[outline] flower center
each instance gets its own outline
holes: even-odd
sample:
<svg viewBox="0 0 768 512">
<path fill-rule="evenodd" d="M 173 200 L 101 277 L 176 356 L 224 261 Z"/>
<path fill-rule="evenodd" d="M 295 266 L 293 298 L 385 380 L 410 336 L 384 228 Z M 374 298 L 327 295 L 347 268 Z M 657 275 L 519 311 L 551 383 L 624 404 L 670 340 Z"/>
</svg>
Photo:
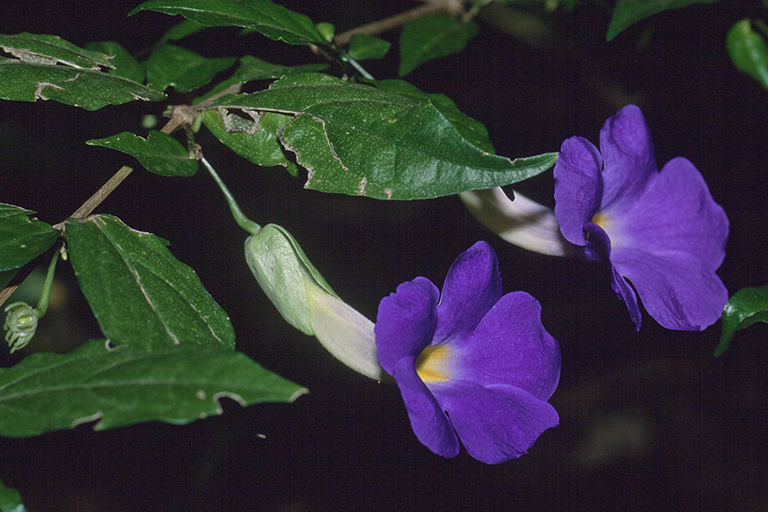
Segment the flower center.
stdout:
<svg viewBox="0 0 768 512">
<path fill-rule="evenodd" d="M 450 350 L 444 345 L 429 346 L 425 348 L 416 361 L 416 369 L 417 373 L 424 383 L 445 381 L 449 380 L 447 363 L 450 355 Z"/>
<path fill-rule="evenodd" d="M 598 225 L 605 230 L 609 224 L 608 217 L 606 214 L 599 212 L 592 217 L 591 222 Z"/>
</svg>

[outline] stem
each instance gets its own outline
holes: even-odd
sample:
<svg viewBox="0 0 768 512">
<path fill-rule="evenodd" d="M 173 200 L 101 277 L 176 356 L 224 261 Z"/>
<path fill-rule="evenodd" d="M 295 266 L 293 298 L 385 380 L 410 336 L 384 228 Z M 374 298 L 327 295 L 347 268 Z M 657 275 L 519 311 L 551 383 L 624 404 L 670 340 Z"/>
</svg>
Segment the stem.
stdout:
<svg viewBox="0 0 768 512">
<path fill-rule="evenodd" d="M 450 13 L 460 12 L 463 4 L 463 0 L 430 0 L 424 5 L 385 19 L 367 24 L 342 33 L 338 35 L 333 39 L 336 46 L 342 46 L 348 43 L 353 35 L 359 34 L 374 35 L 396 28 L 416 19 L 429 15 L 443 12 Z"/>
<path fill-rule="evenodd" d="M 235 219 L 238 225 L 251 234 L 254 235 L 261 231 L 261 226 L 247 218 L 224 183 L 216 172 L 204 157 L 202 157 L 201 161 L 208 170 L 226 198 L 233 216 Z"/>
<path fill-rule="evenodd" d="M 52 284 L 54 277 L 57 262 L 61 251 L 57 250 L 55 252 L 49 267 L 41 294 L 36 310 L 38 314 L 38 318 L 42 318 L 46 313 L 48 306 Z"/>
</svg>

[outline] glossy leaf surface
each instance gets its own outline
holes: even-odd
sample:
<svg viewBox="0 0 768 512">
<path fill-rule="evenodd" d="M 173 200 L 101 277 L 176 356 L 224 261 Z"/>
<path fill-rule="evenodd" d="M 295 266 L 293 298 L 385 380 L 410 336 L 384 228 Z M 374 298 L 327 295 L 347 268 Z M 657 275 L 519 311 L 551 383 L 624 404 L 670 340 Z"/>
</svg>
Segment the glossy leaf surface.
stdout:
<svg viewBox="0 0 768 512">
<path fill-rule="evenodd" d="M 112 67 L 107 55 L 100 52 L 83 49 L 55 35 L 21 33 L 14 35 L 0 35 L 0 48 L 22 61 L 31 63 L 52 65 L 61 64 L 80 69 L 98 70 L 102 67 Z"/>
<path fill-rule="evenodd" d="M 722 317 L 723 324 L 720 342 L 715 352 L 715 356 L 719 356 L 727 350 L 735 331 L 747 328 L 757 322 L 768 322 L 768 285 L 760 287 L 753 287 L 741 289 L 730 298 L 724 309 Z"/>
<path fill-rule="evenodd" d="M 274 40 L 281 40 L 290 44 L 314 44 L 327 47 L 327 42 L 320 33 L 313 22 L 308 17 L 267 0 L 151 0 L 141 4 L 128 14 L 132 15 L 143 10 L 147 10 L 182 16 L 205 26 L 236 26 L 252 29 Z"/>
<path fill-rule="evenodd" d="M 441 14 L 436 14 L 416 19 L 405 25 L 400 37 L 400 60 L 399 75 L 403 76 L 411 72 L 424 62 L 456 53 L 464 49 L 466 45 L 477 33 L 478 29 L 476 24 L 457 20 L 447 15 Z"/>
<path fill-rule="evenodd" d="M 147 139 L 142 138 L 130 132 L 125 132 L 107 138 L 86 141 L 87 145 L 107 147 L 134 156 L 148 171 L 165 176 L 182 176 L 186 177 L 194 175 L 199 167 L 196 159 L 192 158 L 182 144 L 169 135 L 155 130 L 149 132 Z"/>
<path fill-rule="evenodd" d="M 646 18 L 658 13 L 668 10 L 686 7 L 690 5 L 700 3 L 704 4 L 713 3 L 719 0 L 618 0 L 614 8 L 613 14 L 607 30 L 606 40 L 609 41 L 613 39 L 621 32 L 630 26 Z"/>
<path fill-rule="evenodd" d="M 5 271 L 21 267 L 50 248 L 59 236 L 59 232 L 48 224 L 29 217 L 36 212 L 11 205 L 0 203 L 0 271 Z"/>
<path fill-rule="evenodd" d="M 255 164 L 266 167 L 277 166 L 283 166 L 292 176 L 298 176 L 299 170 L 296 164 L 288 159 L 282 146 L 277 136 L 278 131 L 290 120 L 291 116 L 269 112 L 265 113 L 259 120 L 258 125 L 252 120 L 249 125 L 247 120 L 237 117 L 244 126 L 239 129 L 233 126 L 226 127 L 222 118 L 216 111 L 206 111 L 204 120 L 205 125 L 219 140 L 233 151 Z"/>
<path fill-rule="evenodd" d="M 507 185 L 539 174 L 554 164 L 557 155 L 553 153 L 512 160 L 484 151 L 464 138 L 454 125 L 428 100 L 396 94 L 369 86 L 353 84 L 322 74 L 305 74 L 284 78 L 272 84 L 270 89 L 256 93 L 221 97 L 212 107 L 257 111 L 269 111 L 296 115 L 278 134 L 283 145 L 295 154 L 298 162 L 310 171 L 305 188 L 385 199 L 422 199 L 454 194 L 466 190 Z"/>
<path fill-rule="evenodd" d="M 124 346 L 108 350 L 103 340 L 92 340 L 69 354 L 36 353 L 26 358 L 14 367 L 0 369 L 0 435 L 11 437 L 33 436 L 52 430 L 72 428 L 80 424 L 95 421 L 94 429 L 99 430 L 154 420 L 183 424 L 215 414 L 221 414 L 220 398 L 225 397 L 235 400 L 244 406 L 264 402 L 291 402 L 304 393 L 305 389 L 266 370 L 243 354 L 188 346 L 170 347 L 153 351 L 146 351 Z"/>
<path fill-rule="evenodd" d="M 96 215 L 83 219 L 68 219 L 65 232 L 69 256 L 80 286 L 94 313 L 104 334 L 116 345 L 125 344 L 144 349 L 154 349 L 174 345 L 193 345 L 227 351 L 234 350 L 234 332 L 226 313 L 207 292 L 194 271 L 174 257 L 166 247 L 167 242 L 152 234 L 133 230 L 115 217 L 108 215 Z"/>
<path fill-rule="evenodd" d="M 236 58 L 206 58 L 186 49 L 176 46 L 165 44 L 151 54 L 146 64 L 146 70 L 148 85 L 157 90 L 163 90 L 172 85 L 177 92 L 187 92 L 207 85 L 216 74 L 232 66 L 235 62 Z"/>
</svg>

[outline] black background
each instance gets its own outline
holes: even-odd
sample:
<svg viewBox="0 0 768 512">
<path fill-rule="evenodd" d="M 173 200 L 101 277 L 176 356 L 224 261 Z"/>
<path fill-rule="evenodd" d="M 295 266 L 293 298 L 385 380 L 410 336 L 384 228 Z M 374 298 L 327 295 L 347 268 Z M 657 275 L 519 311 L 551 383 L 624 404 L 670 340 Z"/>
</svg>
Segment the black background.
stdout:
<svg viewBox="0 0 768 512">
<path fill-rule="evenodd" d="M 194 268 L 212 295 L 232 317 L 240 349 L 268 368 L 311 389 L 295 403 L 242 407 L 225 400 L 223 415 L 179 427 L 158 422 L 94 433 L 89 425 L 27 439 L 0 439 L 0 480 L 21 492 L 29 511 L 580 510 L 764 510 L 768 504 L 768 347 L 763 323 L 737 334 L 730 350 L 717 360 L 711 355 L 719 340 L 719 323 L 700 334 L 663 330 L 647 314 L 637 334 L 622 302 L 613 295 L 605 267 L 532 254 L 499 240 L 468 215 L 456 197 L 410 202 L 386 202 L 307 191 L 283 170 L 256 168 L 201 131 L 198 140 L 251 219 L 286 226 L 341 297 L 372 319 L 380 299 L 402 282 L 422 274 L 440 285 L 453 259 L 478 239 L 488 240 L 498 252 L 505 291 L 526 290 L 542 301 L 544 326 L 562 343 L 562 381 L 551 401 L 561 416 L 561 426 L 544 433 L 526 456 L 500 465 L 486 466 L 463 453 L 449 461 L 430 453 L 413 435 L 397 389 L 354 374 L 324 351 L 315 340 L 290 329 L 262 294 L 245 265 L 242 246 L 246 235 L 232 221 L 225 203 L 206 173 L 171 180 L 138 169 L 97 211 L 117 215 L 130 226 L 169 239 L 174 255 Z M 596 142 L 604 120 L 630 101 L 643 107 L 660 166 L 675 156 L 687 156 L 699 169 L 732 223 L 726 259 L 719 272 L 730 292 L 768 282 L 766 183 L 766 89 L 731 66 L 723 44 L 728 28 L 739 18 L 766 15 L 758 2 L 724 2 L 669 12 L 632 27 L 609 44 L 603 38 L 611 14 L 607 7 L 585 4 L 551 18 L 552 39 L 536 49 L 482 22 L 480 34 L 463 53 L 423 65 L 407 78 L 424 91 L 448 94 L 462 110 L 486 125 L 499 154 L 515 157 L 557 150 L 564 139 L 577 134 Z M 138 132 L 142 114 L 161 114 L 163 104 L 136 103 L 89 112 L 52 102 L 0 103 L 0 201 L 37 210 L 40 219 L 54 224 L 65 219 L 130 157 L 83 142 L 128 130 Z M 94 2 L 73 1 L 17 2 L 2 7 L 0 33 L 54 33 L 80 46 L 95 40 L 116 40 L 133 52 L 144 50 L 179 19 L 151 12 L 124 18 L 137 1 Z M 61 265 L 62 298 L 43 323 L 29 350 L 69 350 L 77 341 L 101 335 L 67 265 Z M 254 55 L 277 64 L 315 62 L 311 52 L 253 35 L 241 39 L 230 29 L 214 29 L 183 44 L 207 56 Z M 411 2 L 284 2 L 316 21 L 334 21 L 340 31 L 414 7 Z M 516 188 L 551 206 L 552 181 L 550 171 Z M 396 77 L 397 58 L 365 64 L 376 78 Z M 170 103 L 188 103 L 191 95 L 174 95 Z M 6 367 L 19 359 L 2 356 Z"/>
</svg>

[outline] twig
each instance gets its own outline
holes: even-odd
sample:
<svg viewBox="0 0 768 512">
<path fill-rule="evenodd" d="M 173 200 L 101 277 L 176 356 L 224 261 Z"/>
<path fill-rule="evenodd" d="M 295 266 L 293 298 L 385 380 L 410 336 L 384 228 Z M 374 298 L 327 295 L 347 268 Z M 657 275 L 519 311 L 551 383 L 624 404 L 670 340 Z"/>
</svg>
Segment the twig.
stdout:
<svg viewBox="0 0 768 512">
<path fill-rule="evenodd" d="M 393 29 L 406 24 L 411 21 L 431 14 L 442 13 L 455 14 L 463 11 L 463 0 L 430 0 L 424 5 L 388 18 L 361 26 L 339 34 L 334 39 L 335 46 L 342 46 L 348 43 L 353 35 L 360 34 L 373 35 Z"/>
</svg>

